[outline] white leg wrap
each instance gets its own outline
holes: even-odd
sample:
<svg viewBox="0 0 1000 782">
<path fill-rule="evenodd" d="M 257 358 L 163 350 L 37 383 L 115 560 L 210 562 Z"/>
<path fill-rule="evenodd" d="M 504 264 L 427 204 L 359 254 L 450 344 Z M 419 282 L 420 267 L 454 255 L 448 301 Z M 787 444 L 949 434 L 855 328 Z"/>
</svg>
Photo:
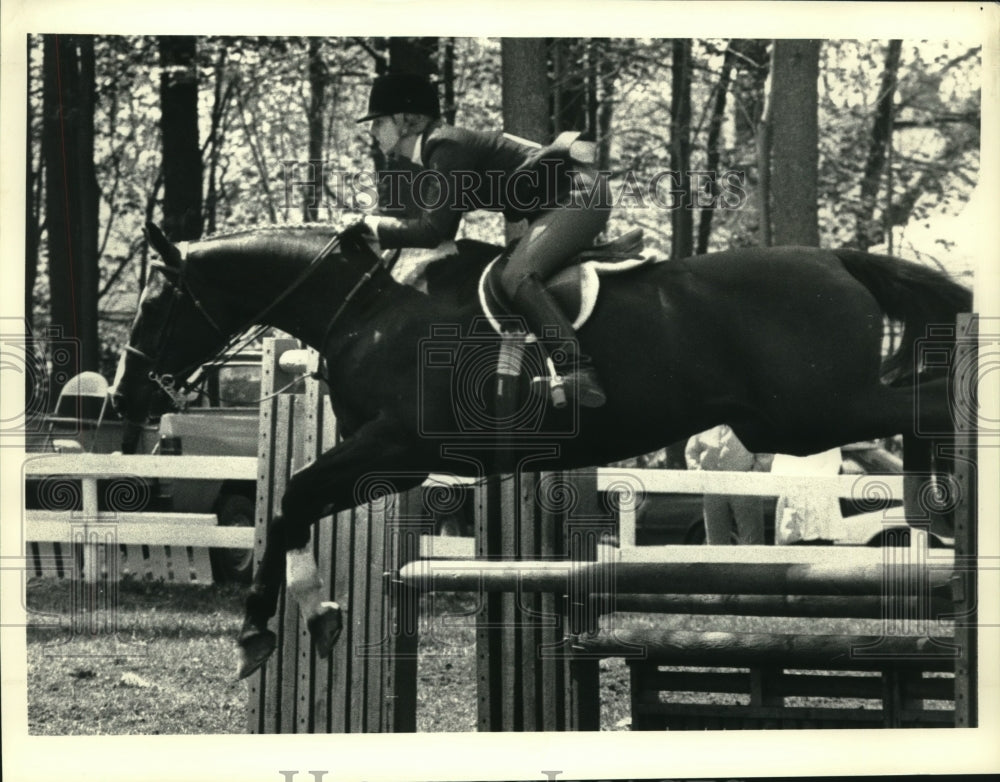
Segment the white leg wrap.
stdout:
<svg viewBox="0 0 1000 782">
<path fill-rule="evenodd" d="M 287 551 L 286 558 L 286 582 L 289 593 L 294 597 L 299 606 L 303 617 L 307 620 L 319 612 L 322 599 L 321 592 L 322 583 L 317 572 L 312 553 L 309 548 Z"/>
</svg>

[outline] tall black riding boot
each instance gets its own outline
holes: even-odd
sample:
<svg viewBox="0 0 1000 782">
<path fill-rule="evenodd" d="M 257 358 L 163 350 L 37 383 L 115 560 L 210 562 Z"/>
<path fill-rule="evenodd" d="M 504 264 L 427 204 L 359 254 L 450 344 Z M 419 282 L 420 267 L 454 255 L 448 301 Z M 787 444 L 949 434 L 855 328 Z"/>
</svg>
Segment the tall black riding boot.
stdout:
<svg viewBox="0 0 1000 782">
<path fill-rule="evenodd" d="M 539 338 L 544 338 L 544 342 L 551 352 L 561 352 L 565 358 L 560 363 L 567 371 L 563 376 L 565 384 L 581 406 L 594 408 L 603 406 L 606 401 L 606 395 L 600 383 L 591 359 L 580 352 L 573 327 L 557 303 L 535 275 L 529 275 L 521 280 L 512 298 L 512 302 L 520 315 L 525 318 L 531 331 Z M 557 330 L 558 336 L 554 348 L 548 334 L 553 328 Z"/>
</svg>

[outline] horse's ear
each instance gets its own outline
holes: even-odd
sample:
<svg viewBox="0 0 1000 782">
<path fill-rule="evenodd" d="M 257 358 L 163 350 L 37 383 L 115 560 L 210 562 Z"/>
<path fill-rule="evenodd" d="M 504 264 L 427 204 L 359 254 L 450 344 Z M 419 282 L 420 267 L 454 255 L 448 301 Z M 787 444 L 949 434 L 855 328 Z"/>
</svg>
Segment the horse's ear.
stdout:
<svg viewBox="0 0 1000 782">
<path fill-rule="evenodd" d="M 153 267 L 169 275 L 171 272 L 180 273 L 182 266 L 182 259 L 181 254 L 177 247 L 170 242 L 159 228 L 153 222 L 148 222 L 144 229 L 144 234 L 151 247 L 159 254 L 163 261 L 162 265 L 153 263 Z"/>
</svg>

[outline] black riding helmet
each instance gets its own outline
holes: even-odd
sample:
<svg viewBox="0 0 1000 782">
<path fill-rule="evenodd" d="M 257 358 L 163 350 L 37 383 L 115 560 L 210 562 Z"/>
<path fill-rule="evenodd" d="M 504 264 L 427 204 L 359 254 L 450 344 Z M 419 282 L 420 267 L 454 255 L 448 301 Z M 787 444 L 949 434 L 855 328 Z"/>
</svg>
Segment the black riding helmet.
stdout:
<svg viewBox="0 0 1000 782">
<path fill-rule="evenodd" d="M 356 121 L 360 122 L 368 121 L 378 117 L 403 113 L 420 114 L 436 119 L 440 117 L 439 101 L 436 87 L 425 78 L 416 74 L 398 73 L 390 73 L 378 77 L 374 80 L 370 94 L 367 114 Z"/>
</svg>

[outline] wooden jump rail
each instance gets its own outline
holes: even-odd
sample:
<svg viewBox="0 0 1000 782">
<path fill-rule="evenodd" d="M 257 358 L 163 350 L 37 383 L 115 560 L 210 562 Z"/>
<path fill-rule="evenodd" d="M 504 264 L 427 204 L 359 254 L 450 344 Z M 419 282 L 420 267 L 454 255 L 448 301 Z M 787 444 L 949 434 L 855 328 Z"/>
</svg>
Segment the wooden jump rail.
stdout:
<svg viewBox="0 0 1000 782">
<path fill-rule="evenodd" d="M 763 563 L 739 561 L 725 562 L 601 562 L 587 563 L 548 561 L 514 563 L 481 561 L 462 562 L 418 561 L 405 565 L 398 576 L 405 585 L 425 591 L 462 592 L 481 592 L 566 593 L 572 583 L 597 584 L 613 583 L 622 594 L 718 595 L 881 595 L 890 579 L 937 588 L 948 586 L 953 569 L 951 555 L 943 557 L 932 565 L 910 563 L 887 566 L 881 550 L 866 550 L 861 563 L 815 562 Z"/>
<path fill-rule="evenodd" d="M 810 668 L 843 667 L 849 670 L 882 669 L 891 658 L 893 667 L 917 670 L 949 671 L 954 667 L 955 649 L 930 638 L 913 636 L 776 634 L 772 633 L 700 632 L 679 630 L 636 629 L 616 629 L 578 638 L 573 643 L 575 650 L 583 655 L 640 659 L 670 659 L 673 665 L 710 667 L 759 666 L 804 669 Z"/>
<path fill-rule="evenodd" d="M 953 674 L 960 651 L 950 637 L 887 634 L 897 626 L 925 628 L 956 610 L 951 597 L 954 564 L 951 552 L 936 550 L 921 558 L 917 549 L 846 549 L 831 553 L 829 549 L 757 547 L 679 547 L 659 562 L 483 561 L 463 562 L 415 561 L 402 567 L 399 580 L 417 590 L 516 594 L 518 602 L 535 593 L 563 595 L 567 605 L 587 604 L 583 626 L 571 632 L 569 615 L 563 610 L 563 646 L 549 645 L 550 665 L 563 664 L 567 681 L 576 686 L 575 698 L 567 700 L 563 718 L 575 726 L 596 729 L 598 660 L 609 657 L 625 658 L 631 670 L 633 730 L 780 727 L 923 727 L 954 724 L 954 708 L 925 707 L 925 701 L 947 703 L 955 700 L 955 678 L 925 678 Z M 712 615 L 779 617 L 864 617 L 886 621 L 878 635 L 623 629 L 616 622 L 597 630 L 596 618 L 634 610 Z M 661 703 L 662 691 L 708 693 L 742 699 L 742 703 L 706 704 Z M 837 707 L 793 704 L 818 698 L 833 699 Z M 879 707 L 849 708 L 848 698 L 879 703 Z M 691 561 L 700 551 L 709 561 Z M 746 562 L 758 553 L 764 562 Z"/>
<path fill-rule="evenodd" d="M 932 590 L 929 597 L 901 597 L 890 600 L 883 596 L 791 595 L 673 594 L 599 594 L 591 596 L 594 602 L 602 606 L 612 605 L 615 611 L 621 612 L 708 616 L 713 615 L 814 618 L 888 619 L 895 613 L 902 616 L 925 619 L 943 616 L 954 610 L 950 586 Z"/>
</svg>

